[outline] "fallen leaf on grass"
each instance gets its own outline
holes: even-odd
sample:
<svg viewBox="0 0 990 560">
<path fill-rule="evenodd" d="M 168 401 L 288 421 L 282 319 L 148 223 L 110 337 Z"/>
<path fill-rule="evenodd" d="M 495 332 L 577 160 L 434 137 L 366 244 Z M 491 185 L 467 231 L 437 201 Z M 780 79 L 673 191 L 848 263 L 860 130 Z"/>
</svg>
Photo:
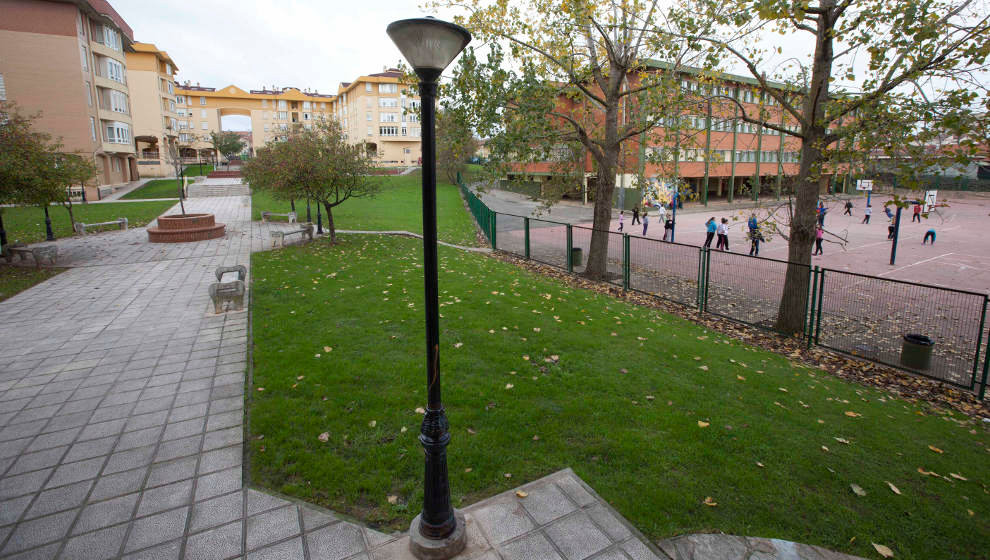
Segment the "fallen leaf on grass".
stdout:
<svg viewBox="0 0 990 560">
<path fill-rule="evenodd" d="M 888 481 L 885 481 L 888 486 L 891 490 L 893 492 L 898 495 L 901 495 L 901 491 L 892 483 Z"/>
<path fill-rule="evenodd" d="M 788 392 L 788 390 L 787 389 L 783 387 L 779 387 L 778 390 L 782 392 Z"/>
<path fill-rule="evenodd" d="M 322 354 L 318 353 L 313 356 L 316 358 L 320 358 Z"/>
<path fill-rule="evenodd" d="M 510 473 L 505 473 L 503 476 L 508 479 L 512 477 L 512 474 Z"/>
<path fill-rule="evenodd" d="M 377 423 L 377 421 L 373 420 L 369 422 L 369 427 L 373 428 L 376 427 Z"/>
<path fill-rule="evenodd" d="M 839 442 L 847 445 L 851 443 L 850 442 L 844 438 L 834 437 L 835 440 Z"/>
<path fill-rule="evenodd" d="M 928 445 L 928 448 L 934 452 L 939 454 L 943 454 L 945 452 L 939 448 L 935 447 L 932 445 Z"/>
<path fill-rule="evenodd" d="M 859 485 L 855 484 L 850 484 L 850 487 L 853 493 L 857 495 L 862 497 L 867 495 L 866 491 L 862 489 Z"/>
<path fill-rule="evenodd" d="M 846 411 L 844 414 L 849 417 L 853 417 L 853 418 L 862 416 L 862 415 L 853 411 Z"/>
<path fill-rule="evenodd" d="M 463 346 L 463 343 L 459 342 L 458 342 L 454 344 L 454 348 L 459 348 Z"/>
<path fill-rule="evenodd" d="M 644 398 L 649 401 L 652 401 L 656 398 L 652 395 L 648 395 Z"/>
<path fill-rule="evenodd" d="M 263 387 L 259 387 L 258 386 L 257 391 L 261 392 L 265 390 Z"/>
<path fill-rule="evenodd" d="M 829 448 L 823 445 L 821 447 L 822 451 L 829 452 Z"/>
<path fill-rule="evenodd" d="M 473 472 L 472 471 L 473 469 L 469 467 L 467 468 L 465 468 L 464 472 L 467 473 Z"/>
<path fill-rule="evenodd" d="M 710 424 L 711 423 L 699 420 L 697 423 L 699 428 L 705 428 L 709 426 Z"/>
<path fill-rule="evenodd" d="M 327 432 L 323 432 L 325 433 L 321 433 L 318 437 L 319 441 L 323 442 L 327 442 L 329 439 L 329 433 Z"/>
<path fill-rule="evenodd" d="M 298 376 L 297 375 L 297 380 L 301 380 L 305 377 L 302 375 Z"/>
<path fill-rule="evenodd" d="M 746 379 L 745 377 L 741 375 L 736 375 L 737 379 L 743 381 Z"/>
<path fill-rule="evenodd" d="M 477 433 L 474 429 L 470 428 L 466 428 L 466 429 L 469 434 L 474 435 Z"/>
<path fill-rule="evenodd" d="M 511 389 L 515 386 L 512 384 L 506 384 L 505 389 Z"/>
<path fill-rule="evenodd" d="M 400 428 L 400 433 L 405 433 L 407 430 L 408 429 L 404 426 Z"/>
<path fill-rule="evenodd" d="M 332 351 L 332 347 L 326 346 L 323 347 L 324 352 L 326 352 L 328 353 Z"/>
<path fill-rule="evenodd" d="M 887 546 L 875 543 L 872 543 L 872 545 L 879 554 L 885 558 L 892 558 L 894 555 L 893 551 Z"/>
<path fill-rule="evenodd" d="M 394 495 L 389 495 L 387 498 L 388 503 L 394 505 L 398 503 L 398 497 Z"/>
<path fill-rule="evenodd" d="M 425 414 L 426 410 L 421 407 L 417 407 L 415 410 L 416 413 L 421 414 Z"/>
<path fill-rule="evenodd" d="M 968 481 L 969 480 L 965 477 L 956 473 L 950 473 L 950 477 L 960 480 L 964 481 Z"/>
<path fill-rule="evenodd" d="M 532 441 L 539 441 L 540 439 L 541 438 L 537 435 L 534 435 L 532 439 L 534 440 Z"/>
<path fill-rule="evenodd" d="M 517 490 L 515 494 L 520 498 L 526 498 L 528 495 L 528 493 L 524 491 L 520 490 Z"/>
<path fill-rule="evenodd" d="M 707 506 L 711 507 L 715 507 L 718 505 L 717 503 L 713 498 L 709 496 L 710 497 L 706 497 L 702 503 Z"/>
<path fill-rule="evenodd" d="M 925 476 L 933 476 L 938 477 L 939 475 L 933 471 L 927 471 L 922 468 L 923 467 L 918 467 L 916 471 Z"/>
<path fill-rule="evenodd" d="M 699 369 L 704 370 L 702 371 L 707 371 L 709 370 L 708 366 L 704 365 L 700 366 L 699 365 Z"/>
<path fill-rule="evenodd" d="M 760 462 L 756 462 L 756 465 L 761 468 L 765 468 L 765 466 L 764 464 Z"/>
</svg>

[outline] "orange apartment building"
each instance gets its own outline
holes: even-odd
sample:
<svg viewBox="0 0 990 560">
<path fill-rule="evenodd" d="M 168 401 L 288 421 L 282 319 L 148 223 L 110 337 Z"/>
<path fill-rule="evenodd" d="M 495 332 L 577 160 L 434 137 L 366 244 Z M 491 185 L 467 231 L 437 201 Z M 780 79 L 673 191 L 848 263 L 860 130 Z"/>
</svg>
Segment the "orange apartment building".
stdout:
<svg viewBox="0 0 990 560">
<path fill-rule="evenodd" d="M 0 0 L 0 100 L 12 102 L 25 114 L 42 113 L 35 126 L 63 143 L 64 151 L 92 157 L 99 171 L 97 178 L 87 189 L 87 198 L 94 201 L 112 190 L 112 185 L 123 183 L 139 177 L 135 151 L 132 110 L 127 68 L 127 53 L 133 50 L 133 31 L 106 0 Z"/>
<path fill-rule="evenodd" d="M 758 115 L 761 105 L 770 122 L 791 131 L 798 131 L 797 123 L 787 115 L 771 96 L 762 97 L 755 79 L 724 73 L 718 81 L 700 78 L 696 71 L 688 70 L 681 73 L 680 88 L 702 100 L 713 95 L 711 126 L 708 168 L 708 198 L 728 197 L 743 192 L 752 193 L 758 177 L 760 193 L 773 193 L 789 189 L 787 178 L 799 172 L 800 138 L 735 119 L 742 106 L 750 117 Z M 638 176 L 670 185 L 676 177 L 682 192 L 693 193 L 700 198 L 704 187 L 706 146 L 706 103 L 702 101 L 688 114 L 664 116 L 658 127 L 625 143 L 616 178 L 616 189 L 626 187 L 625 207 L 641 202 L 642 190 L 636 185 Z M 522 163 L 511 176 L 537 186 L 554 174 L 555 163 L 550 162 Z M 597 174 L 590 153 L 583 156 L 584 184 L 571 194 L 579 196 L 590 191 L 587 183 L 594 182 Z M 579 111 L 572 100 L 564 99 L 560 102 L 564 110 Z M 665 71 L 667 65 L 650 61 L 651 71 Z M 629 85 L 634 88 L 639 78 L 630 72 Z M 593 118 L 604 119 L 603 112 L 592 110 Z M 676 118 L 680 134 L 666 134 L 674 128 Z M 783 89 L 785 84 L 773 84 Z"/>
<path fill-rule="evenodd" d="M 389 69 L 384 72 L 361 76 L 354 81 L 341 83 L 333 106 L 333 114 L 341 124 L 351 143 L 364 143 L 379 165 L 388 166 L 417 165 L 421 160 L 421 131 L 418 115 L 420 100 L 415 87 L 401 83 L 402 73 L 396 69 Z"/>
<path fill-rule="evenodd" d="M 178 70 L 174 62 L 165 51 L 158 49 L 154 44 L 134 42 L 132 46 L 133 51 L 127 53 L 128 75 L 133 111 L 134 137 L 139 175 L 151 177 L 166 177 L 176 173 L 168 159 L 170 146 L 174 148 L 178 138 L 178 118 L 175 87 L 175 75 Z"/>
</svg>

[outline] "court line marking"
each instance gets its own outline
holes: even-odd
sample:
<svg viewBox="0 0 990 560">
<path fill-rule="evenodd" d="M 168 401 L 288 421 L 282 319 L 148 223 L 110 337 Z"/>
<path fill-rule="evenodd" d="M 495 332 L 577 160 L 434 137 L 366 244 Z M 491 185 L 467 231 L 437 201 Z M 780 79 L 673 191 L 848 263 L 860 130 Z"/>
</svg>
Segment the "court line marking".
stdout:
<svg viewBox="0 0 990 560">
<path fill-rule="evenodd" d="M 882 273 L 877 274 L 876 276 L 880 277 L 911 267 L 928 262 L 942 258 L 948 256 L 955 254 L 951 252 L 940 255 L 926 259 L 907 265 L 889 270 Z"/>
</svg>

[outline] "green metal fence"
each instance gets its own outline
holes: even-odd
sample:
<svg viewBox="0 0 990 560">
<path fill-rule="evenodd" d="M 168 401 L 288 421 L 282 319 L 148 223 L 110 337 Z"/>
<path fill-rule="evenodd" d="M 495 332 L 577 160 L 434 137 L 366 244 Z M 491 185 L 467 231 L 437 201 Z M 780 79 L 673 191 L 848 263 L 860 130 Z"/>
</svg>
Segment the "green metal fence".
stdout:
<svg viewBox="0 0 990 560">
<path fill-rule="evenodd" d="M 764 329 L 774 330 L 787 273 L 800 266 L 809 277 L 808 292 L 792 303 L 805 309 L 804 336 L 809 347 L 817 345 L 873 362 L 896 367 L 978 393 L 982 400 L 990 372 L 990 334 L 987 319 L 990 298 L 985 294 L 870 276 L 664 241 L 607 230 L 606 282 Z M 593 228 L 491 211 L 462 181 L 458 183 L 476 221 L 493 248 L 578 274 L 586 269 Z M 911 350 L 903 339 L 906 334 L 921 334 L 934 341 L 927 367 L 919 367 L 904 358 Z"/>
</svg>

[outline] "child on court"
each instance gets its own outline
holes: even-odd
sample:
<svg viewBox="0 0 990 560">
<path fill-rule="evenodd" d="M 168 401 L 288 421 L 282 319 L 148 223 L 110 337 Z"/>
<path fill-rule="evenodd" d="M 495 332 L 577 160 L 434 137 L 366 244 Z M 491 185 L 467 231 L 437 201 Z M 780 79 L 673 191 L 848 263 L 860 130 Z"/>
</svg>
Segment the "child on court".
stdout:
<svg viewBox="0 0 990 560">
<path fill-rule="evenodd" d="M 624 211 L 620 211 L 619 220 L 618 231 L 621 232 L 623 231 L 624 219 Z"/>
<path fill-rule="evenodd" d="M 815 234 L 815 250 L 813 255 L 819 255 L 823 254 L 822 244 L 823 242 L 823 230 L 821 226 L 817 226 Z"/>
<path fill-rule="evenodd" d="M 717 227 L 717 233 L 718 239 L 716 248 L 725 251 L 729 251 L 728 228 L 728 221 L 726 218 L 722 218 L 720 223 Z"/>
<path fill-rule="evenodd" d="M 705 224 L 706 230 L 706 240 L 704 244 L 704 248 L 710 248 L 713 239 L 717 230 L 717 225 L 713 216 L 707 220 Z"/>
<path fill-rule="evenodd" d="M 862 222 L 860 223 L 865 224 L 869 224 L 870 222 L 870 218 L 872 214 L 872 209 L 871 205 L 868 204 L 865 209 L 864 212 L 864 218 Z"/>
<path fill-rule="evenodd" d="M 930 228 L 925 234 L 923 240 L 923 245 L 927 243 L 930 238 L 933 246 L 936 238 L 936 232 L 934 228 Z"/>
<path fill-rule="evenodd" d="M 645 237 L 647 234 L 648 222 L 649 224 L 648 216 L 648 212 L 644 209 L 641 216 L 643 231 L 642 235 Z"/>
</svg>

